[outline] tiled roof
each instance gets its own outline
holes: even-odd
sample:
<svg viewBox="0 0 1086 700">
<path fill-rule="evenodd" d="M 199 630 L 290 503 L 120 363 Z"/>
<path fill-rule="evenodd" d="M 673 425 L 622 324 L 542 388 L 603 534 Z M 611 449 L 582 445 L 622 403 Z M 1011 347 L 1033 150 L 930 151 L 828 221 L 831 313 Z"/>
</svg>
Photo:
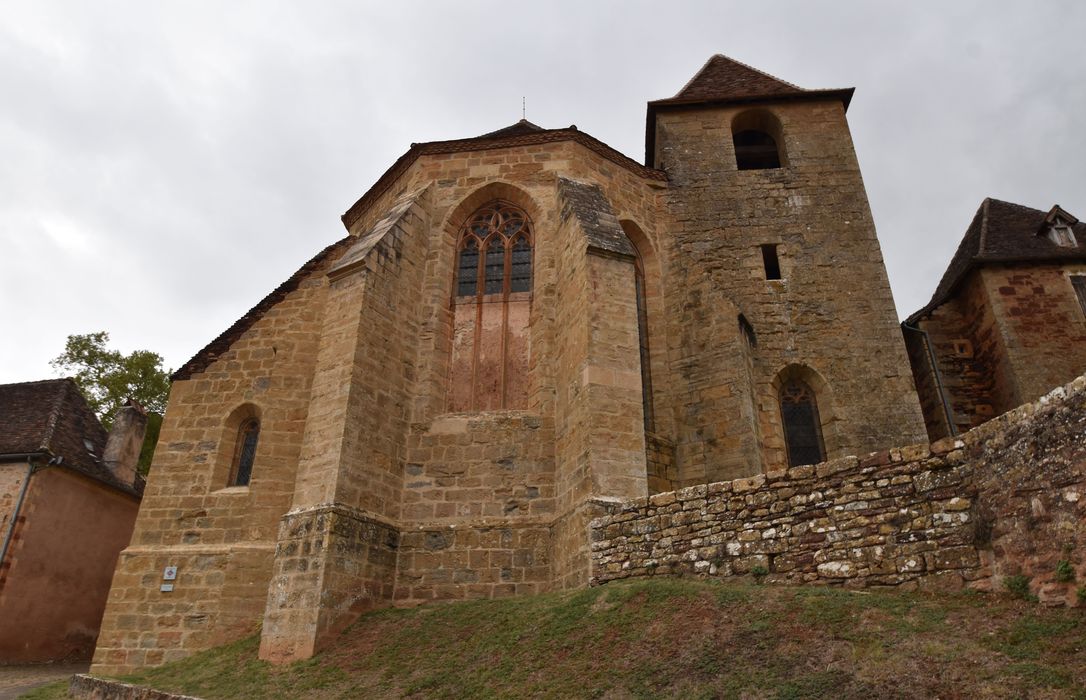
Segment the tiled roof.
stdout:
<svg viewBox="0 0 1086 700">
<path fill-rule="evenodd" d="M 333 261 L 356 239 L 352 236 L 347 236 L 326 247 L 303 265 L 290 277 L 265 297 L 227 329 L 199 351 L 181 367 L 171 375 L 171 381 L 186 380 L 196 373 L 202 372 L 223 353 L 229 350 L 233 343 L 270 309 L 295 290 L 310 273 Z"/>
<path fill-rule="evenodd" d="M 1051 213 L 987 197 L 977 211 L 929 303 L 908 318 L 905 323 L 912 323 L 949 299 L 958 285 L 972 269 L 990 263 L 1081 261 L 1086 259 L 1086 224 L 1076 222 L 1072 227 L 1077 243 L 1075 247 L 1061 247 L 1044 235 L 1044 224 Z"/>
<path fill-rule="evenodd" d="M 738 103 L 749 103 L 784 100 L 813 99 L 836 99 L 841 101 L 847 110 L 855 88 L 807 90 L 720 54 L 711 57 L 686 85 L 673 97 L 648 102 L 646 126 L 646 163 L 651 165 L 654 151 L 656 116 L 658 112 L 675 109 Z"/>
<path fill-rule="evenodd" d="M 72 379 L 58 379 L 0 385 L 0 456 L 38 454 L 64 458 L 61 465 L 118 489 L 138 495 L 143 492 L 143 478 L 138 476 L 136 485 L 121 483 L 100 460 L 107 442 L 107 434 Z"/>
<path fill-rule="evenodd" d="M 750 97 L 761 97 L 777 94 L 791 94 L 805 91 L 799 87 L 723 55 L 718 54 L 711 57 L 687 84 L 671 100 L 706 100 L 739 99 Z"/>
</svg>

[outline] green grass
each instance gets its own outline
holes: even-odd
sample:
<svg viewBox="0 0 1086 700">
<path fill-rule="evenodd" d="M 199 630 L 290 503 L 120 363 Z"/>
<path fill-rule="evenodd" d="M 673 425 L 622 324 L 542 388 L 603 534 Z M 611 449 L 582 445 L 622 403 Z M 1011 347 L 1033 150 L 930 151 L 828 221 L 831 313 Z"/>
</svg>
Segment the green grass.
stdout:
<svg viewBox="0 0 1086 700">
<path fill-rule="evenodd" d="M 258 637 L 251 637 L 123 680 L 207 698 L 774 698 L 919 698 L 936 697 L 1019 698 L 1086 698 L 1086 623 L 1082 609 L 1046 609 L 1006 595 L 960 594 L 941 595 L 812 587 L 798 588 L 659 577 L 565 593 L 374 612 L 363 617 L 335 643 L 314 659 L 279 667 L 258 660 Z M 41 699 L 63 697 L 63 686 L 32 695 Z"/>
</svg>

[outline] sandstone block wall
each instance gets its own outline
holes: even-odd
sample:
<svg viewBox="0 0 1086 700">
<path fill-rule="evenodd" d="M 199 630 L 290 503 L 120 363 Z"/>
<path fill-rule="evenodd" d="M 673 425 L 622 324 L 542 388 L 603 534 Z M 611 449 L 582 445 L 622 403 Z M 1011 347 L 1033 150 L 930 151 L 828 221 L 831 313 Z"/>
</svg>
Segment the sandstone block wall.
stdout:
<svg viewBox="0 0 1086 700">
<path fill-rule="evenodd" d="M 549 520 L 542 522 L 513 522 L 491 526 L 464 524 L 441 526 L 422 526 L 406 530 L 400 538 L 395 595 L 396 604 L 416 604 L 440 600 L 484 598 L 541 593 L 550 589 L 552 575 L 551 556 L 551 532 Z"/>
<path fill-rule="evenodd" d="M 818 400 L 829 459 L 925 439 L 924 428 L 867 199 L 841 102 L 827 101 L 758 106 L 780 124 L 784 168 L 738 171 L 732 142 L 731 121 L 749 108 L 742 106 L 669 111 L 658 114 L 655 162 L 669 173 L 668 205 L 674 217 L 669 312 L 690 340 L 679 341 L 676 378 L 685 430 L 676 438 L 684 485 L 740 477 L 787 466 L 773 379 L 785 368 L 796 363 L 815 371 L 826 384 Z M 721 358 L 718 343 L 736 335 L 738 312 L 746 316 L 757 336 L 752 372 L 760 435 L 760 461 L 750 466 L 735 458 L 741 438 L 753 432 L 741 421 L 715 424 L 717 415 L 742 415 L 742 367 L 733 357 Z M 760 246 L 777 244 L 783 280 L 766 280 Z M 738 307 L 735 314 L 724 313 L 718 300 L 723 297 Z"/>
<path fill-rule="evenodd" d="M 835 584 L 857 587 L 880 585 L 1001 589 L 1007 576 L 1026 576 L 1031 591 L 1050 604 L 1081 605 L 1078 590 L 1086 590 L 1086 376 L 1082 377 L 1033 404 L 1025 405 L 956 439 L 875 453 L 862 458 L 849 457 L 755 477 L 692 487 L 617 504 L 601 504 L 609 513 L 592 521 L 592 582 L 597 584 L 622 578 L 681 573 L 724 576 L 755 575 L 774 581 Z"/>
<path fill-rule="evenodd" d="M 290 507 L 306 417 L 324 297 L 323 270 L 318 268 L 303 278 L 298 285 L 202 371 L 173 385 L 155 457 L 130 544 L 119 557 L 92 666 L 96 673 L 122 673 L 142 666 L 155 665 L 249 634 L 262 614 L 271 573 L 271 559 L 280 518 Z M 246 487 L 229 487 L 229 471 L 235 435 L 227 425 L 229 416 L 243 404 L 258 408 L 262 426 L 251 483 Z M 170 594 L 159 591 L 164 566 L 179 566 L 179 580 Z"/>
</svg>

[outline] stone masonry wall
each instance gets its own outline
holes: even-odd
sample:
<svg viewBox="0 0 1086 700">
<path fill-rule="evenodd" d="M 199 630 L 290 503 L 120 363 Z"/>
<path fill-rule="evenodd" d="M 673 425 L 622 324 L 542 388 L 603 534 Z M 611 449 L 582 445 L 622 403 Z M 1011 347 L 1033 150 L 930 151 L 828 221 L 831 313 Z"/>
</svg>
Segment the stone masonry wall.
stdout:
<svg viewBox="0 0 1086 700">
<path fill-rule="evenodd" d="M 1034 404 L 1023 406 L 957 439 L 891 450 L 737 480 L 697 486 L 607 506 L 609 514 L 592 521 L 592 583 L 632 577 L 681 573 L 722 576 L 752 574 L 770 581 L 837 584 L 853 587 L 880 586 L 1000 588 L 1006 575 L 1025 575 L 1046 603 L 1080 604 L 1076 592 L 1086 575 L 1086 375 Z"/>
<path fill-rule="evenodd" d="M 686 431 L 678 435 L 677 453 L 684 486 L 778 470 L 786 466 L 785 444 L 773 382 L 783 369 L 799 364 L 818 374 L 829 390 L 818 397 L 830 459 L 924 439 L 925 432 L 863 183 L 842 105 L 834 100 L 761 105 L 758 109 L 781 124 L 783 168 L 738 171 L 730 125 L 748 106 L 675 110 L 657 114 L 655 162 L 669 173 L 668 206 L 674 218 L 670 256 L 672 263 L 667 310 L 691 340 L 675 338 L 674 378 Z M 749 430 L 739 419 L 732 424 L 713 424 L 740 382 L 737 363 L 719 358 L 717 339 L 735 337 L 738 313 L 742 312 L 758 336 L 752 370 L 762 450 L 758 462 L 735 459 Z M 766 280 L 760 245 L 777 245 L 782 279 Z M 740 415 L 743 401 L 737 396 L 726 415 Z M 738 312 L 725 314 L 719 299 L 731 299 Z M 698 327 L 710 328 L 701 338 L 691 333 Z"/>
<path fill-rule="evenodd" d="M 973 275 L 962 286 L 958 296 L 933 310 L 931 314 L 917 321 L 917 327 L 928 333 L 957 432 L 963 432 L 1014 406 L 1010 403 L 1014 388 L 1003 340 L 993 317 L 985 288 L 979 275 Z M 944 407 L 933 382 L 917 382 L 918 391 L 923 392 L 921 400 L 931 440 L 947 436 L 946 422 L 941 419 Z M 924 363 L 916 364 L 927 351 L 922 346 L 922 338 L 913 333 L 906 336 L 917 373 L 930 376 L 930 371 Z"/>
<path fill-rule="evenodd" d="M 897 584 L 948 571 L 967 578 L 977 578 L 978 557 L 972 545 L 971 499 L 963 486 L 962 453 L 949 441 L 931 452 L 925 447 L 876 453 L 865 458 L 845 457 L 818 465 L 804 466 L 744 479 L 691 487 L 610 507 L 613 514 L 593 522 L 593 581 L 599 583 L 619 578 L 665 573 L 692 573 L 726 576 L 762 572 L 772 581 L 806 583 L 822 580 L 857 585 Z"/>
<path fill-rule="evenodd" d="M 121 673 L 182 658 L 194 651 L 230 641 L 252 632 L 264 609 L 278 522 L 291 503 L 302 433 L 309 405 L 309 390 L 326 288 L 322 281 L 324 270 L 318 268 L 198 375 L 173 383 L 153 466 L 129 546 L 119 556 L 92 665 L 95 673 Z M 251 482 L 247 487 L 230 487 L 227 482 L 236 433 L 227 429 L 227 418 L 242 404 L 254 405 L 261 410 L 261 430 Z M 172 592 L 160 591 L 164 566 L 178 566 L 179 575 Z"/>
<path fill-rule="evenodd" d="M 548 522 L 526 522 L 500 523 L 492 525 L 451 524 L 443 527 L 425 526 L 405 531 L 401 536 L 398 554 L 395 600 L 398 605 L 417 604 L 439 600 L 469 599 L 534 594 L 549 590 L 551 578 L 551 532 Z"/>
</svg>

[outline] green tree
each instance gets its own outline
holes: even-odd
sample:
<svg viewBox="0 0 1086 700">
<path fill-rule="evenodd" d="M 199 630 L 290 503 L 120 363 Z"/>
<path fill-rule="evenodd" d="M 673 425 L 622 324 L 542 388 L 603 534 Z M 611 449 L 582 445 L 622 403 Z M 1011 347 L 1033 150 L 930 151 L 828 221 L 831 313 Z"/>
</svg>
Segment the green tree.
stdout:
<svg viewBox="0 0 1086 700">
<path fill-rule="evenodd" d="M 91 408 L 108 430 L 111 426 L 113 417 L 129 397 L 138 402 L 148 411 L 148 423 L 139 463 L 139 472 L 146 474 L 153 456 L 170 387 L 169 372 L 162 367 L 163 358 L 156 353 L 145 350 L 137 350 L 127 355 L 117 350 L 108 348 L 109 334 L 105 331 L 80 335 L 69 335 L 63 352 L 49 363 L 61 374 L 72 377 L 81 390 Z"/>
</svg>

